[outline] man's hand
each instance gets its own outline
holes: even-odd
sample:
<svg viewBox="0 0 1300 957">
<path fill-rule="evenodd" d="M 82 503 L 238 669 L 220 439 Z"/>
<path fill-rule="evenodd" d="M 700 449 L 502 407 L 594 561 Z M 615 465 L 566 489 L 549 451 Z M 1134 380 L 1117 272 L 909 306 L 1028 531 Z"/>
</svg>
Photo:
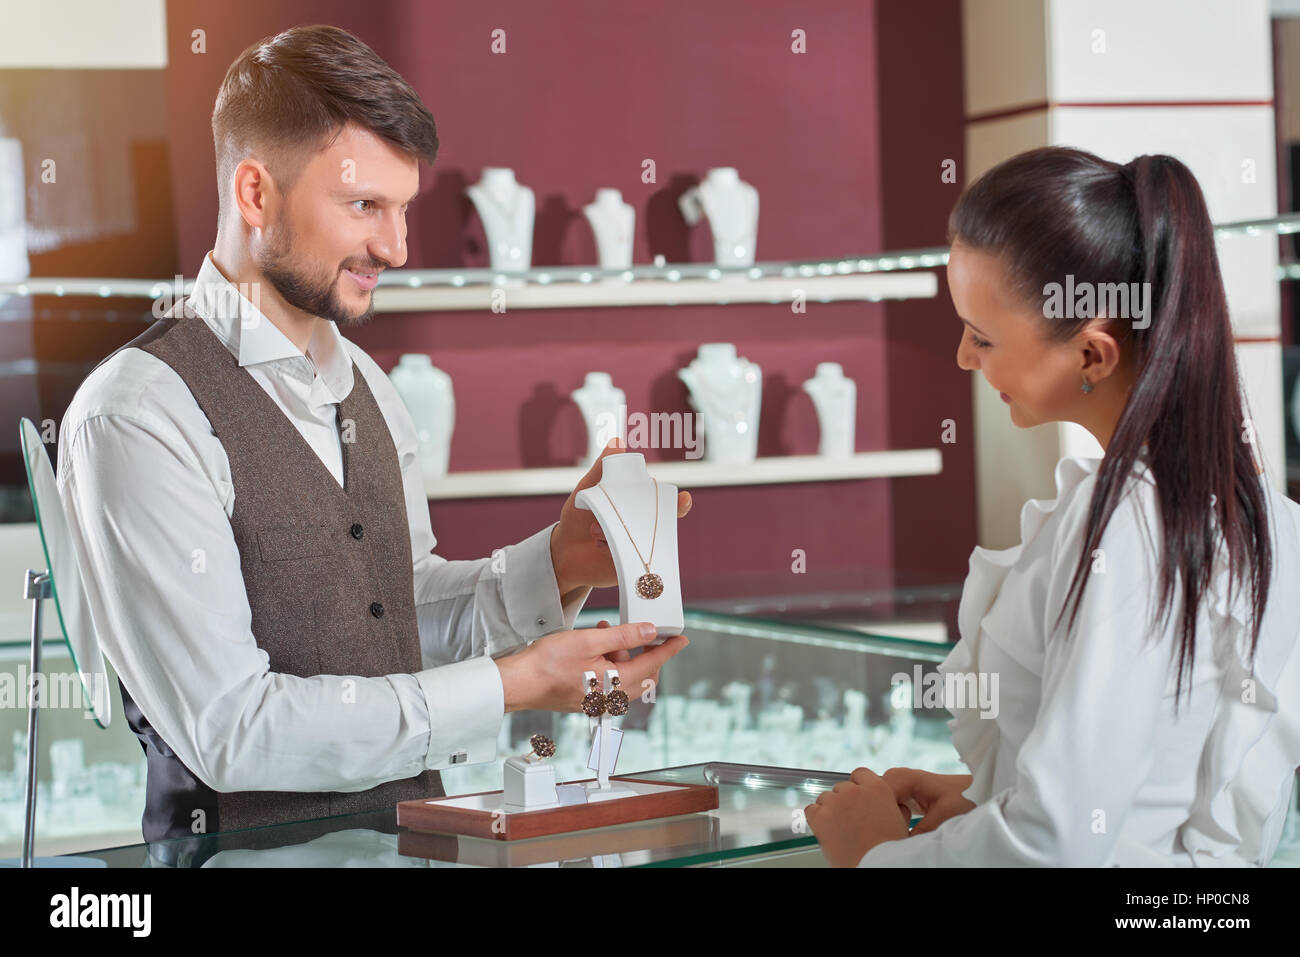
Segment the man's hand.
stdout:
<svg viewBox="0 0 1300 957">
<path fill-rule="evenodd" d="M 576 493 L 584 489 L 594 487 L 602 478 L 602 460 L 607 455 L 625 453 L 622 441 L 616 437 L 610 441 L 584 477 L 579 482 L 562 507 L 559 523 L 553 530 L 550 541 L 551 555 L 559 593 L 562 598 L 575 589 L 586 587 L 610 587 L 618 584 L 617 574 L 603 531 L 590 510 L 578 508 L 575 504 Z M 677 502 L 677 518 L 685 517 L 693 503 L 689 492 L 679 490 Z"/>
<path fill-rule="evenodd" d="M 501 674 L 506 712 L 529 709 L 578 713 L 585 693 L 581 681 L 584 671 L 596 672 L 603 685 L 605 668 L 615 667 L 619 673 L 621 685 L 631 698 L 641 693 L 646 680 L 657 682 L 661 665 L 690 642 L 684 635 L 675 636 L 635 657 L 630 656 L 630 649 L 642 647 L 656 638 L 655 625 L 648 623 L 632 623 L 611 627 L 603 620 L 597 628 L 557 632 L 538 639 L 522 651 L 495 660 Z"/>
<path fill-rule="evenodd" d="M 945 820 L 972 810 L 976 805 L 961 795 L 972 784 L 972 775 L 938 774 L 917 769 L 900 767 L 887 770 L 881 778 L 890 786 L 895 799 L 901 806 L 913 807 L 924 816 L 910 832 L 915 835 L 934 830 Z"/>
<path fill-rule="evenodd" d="M 834 867 L 856 867 L 867 852 L 878 844 L 908 837 L 907 817 L 895 799 L 894 793 L 884 779 L 863 766 L 852 771 L 849 781 L 840 782 L 833 790 L 820 795 L 816 802 L 804 808 L 805 819 L 817 838 L 827 860 Z"/>
</svg>

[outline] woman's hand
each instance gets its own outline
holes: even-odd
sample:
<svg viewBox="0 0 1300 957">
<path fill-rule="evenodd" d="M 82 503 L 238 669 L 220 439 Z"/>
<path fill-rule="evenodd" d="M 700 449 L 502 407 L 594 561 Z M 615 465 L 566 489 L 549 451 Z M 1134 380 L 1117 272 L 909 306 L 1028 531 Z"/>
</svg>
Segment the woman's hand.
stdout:
<svg viewBox="0 0 1300 957">
<path fill-rule="evenodd" d="M 834 867 L 856 867 L 867 852 L 878 844 L 907 837 L 907 815 L 901 816 L 892 791 L 882 778 L 864 767 L 853 770 L 849 781 L 840 782 L 833 790 L 820 795 L 816 803 L 804 808 L 805 819 L 817 838 L 827 860 Z"/>
<path fill-rule="evenodd" d="M 888 769 L 881 778 L 890 788 L 896 801 L 900 806 L 913 808 L 924 816 L 911 831 L 912 836 L 933 830 L 949 818 L 966 813 L 977 806 L 961 795 L 972 783 L 972 775 L 938 774 L 917 769 L 900 767 Z"/>
</svg>

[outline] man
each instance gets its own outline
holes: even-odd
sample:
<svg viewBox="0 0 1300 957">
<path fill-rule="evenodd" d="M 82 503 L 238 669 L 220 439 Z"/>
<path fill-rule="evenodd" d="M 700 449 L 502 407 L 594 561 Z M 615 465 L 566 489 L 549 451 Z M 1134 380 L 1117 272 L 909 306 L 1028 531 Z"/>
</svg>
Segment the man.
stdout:
<svg viewBox="0 0 1300 957">
<path fill-rule="evenodd" d="M 558 522 L 488 560 L 448 562 L 435 554 L 413 423 L 382 369 L 337 329 L 371 318 L 374 275 L 407 262 L 405 212 L 418 192 L 420 159 L 433 164 L 438 146 L 434 121 L 412 89 L 366 45 L 337 27 L 298 27 L 249 48 L 229 67 L 213 115 L 220 205 L 216 245 L 205 257 L 191 296 L 98 366 L 80 387 L 65 417 L 57 473 L 101 642 L 120 679 L 126 716 L 148 756 L 144 833 L 148 841 L 361 811 L 443 793 L 437 768 L 493 760 L 504 713 L 521 709 L 580 710 L 582 673 L 618 662 L 626 687 L 637 688 L 687 643 L 681 635 L 631 658 L 651 637 L 636 625 L 573 631 L 571 626 L 591 587 L 616 584 L 616 573 L 597 524 L 568 497 Z M 599 481 L 598 461 L 574 491 Z M 679 516 L 691 505 L 681 492 Z"/>
</svg>

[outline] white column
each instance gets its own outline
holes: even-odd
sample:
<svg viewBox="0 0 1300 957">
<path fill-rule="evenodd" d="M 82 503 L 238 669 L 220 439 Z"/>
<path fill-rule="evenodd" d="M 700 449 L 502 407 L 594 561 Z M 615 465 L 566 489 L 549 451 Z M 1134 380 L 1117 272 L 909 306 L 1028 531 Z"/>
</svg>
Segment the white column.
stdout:
<svg viewBox="0 0 1300 957">
<path fill-rule="evenodd" d="M 1166 153 L 1182 160 L 1199 180 L 1214 223 L 1276 216 L 1276 185 L 1270 20 L 1267 0 L 979 0 L 963 0 L 967 133 L 966 183 L 1009 156 L 1041 145 L 1069 145 L 1121 163 L 1145 153 Z M 1267 474 L 1279 489 L 1285 488 L 1279 300 L 1276 236 L 1223 236 L 1218 244 L 1248 412 Z M 978 373 L 973 373 L 980 544 L 999 549 L 1019 542 L 1019 510 L 1026 498 L 1054 498 L 1053 468 L 1063 455 L 1102 455 L 1100 445 L 1081 427 L 1066 422 L 1021 430 L 1011 423 L 1004 404 Z"/>
</svg>

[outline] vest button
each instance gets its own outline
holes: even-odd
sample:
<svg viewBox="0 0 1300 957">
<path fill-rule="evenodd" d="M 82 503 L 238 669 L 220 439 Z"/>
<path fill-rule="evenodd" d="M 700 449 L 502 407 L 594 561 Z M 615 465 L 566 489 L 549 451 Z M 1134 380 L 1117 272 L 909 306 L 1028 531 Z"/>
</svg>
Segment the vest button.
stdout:
<svg viewBox="0 0 1300 957">
<path fill-rule="evenodd" d="M 384 611 L 383 605 L 379 602 L 373 602 L 370 606 L 370 610 L 372 615 L 377 618 L 383 617 Z"/>
<path fill-rule="evenodd" d="M 350 532 L 353 538 L 359 540 L 363 537 L 363 526 L 359 523 L 353 523 L 350 529 Z"/>
</svg>

